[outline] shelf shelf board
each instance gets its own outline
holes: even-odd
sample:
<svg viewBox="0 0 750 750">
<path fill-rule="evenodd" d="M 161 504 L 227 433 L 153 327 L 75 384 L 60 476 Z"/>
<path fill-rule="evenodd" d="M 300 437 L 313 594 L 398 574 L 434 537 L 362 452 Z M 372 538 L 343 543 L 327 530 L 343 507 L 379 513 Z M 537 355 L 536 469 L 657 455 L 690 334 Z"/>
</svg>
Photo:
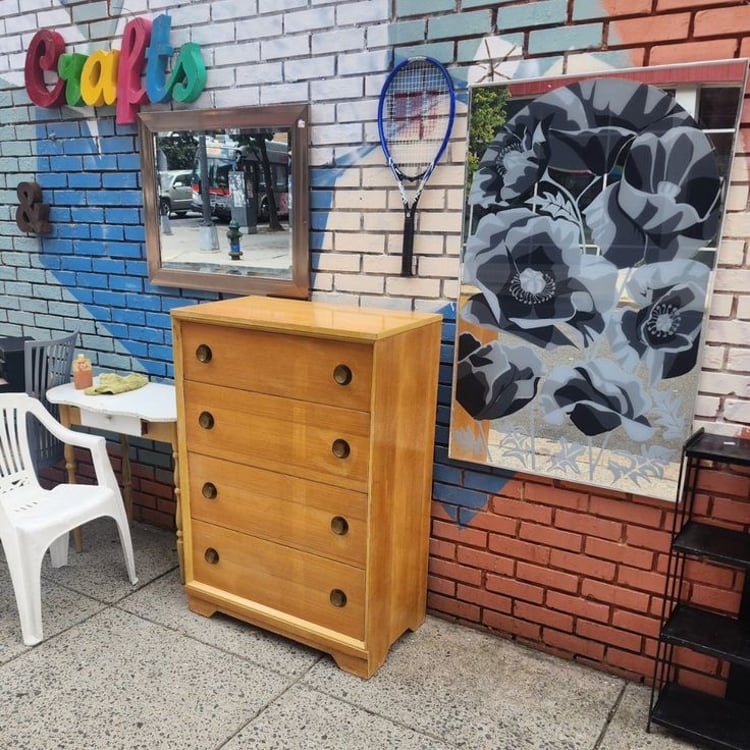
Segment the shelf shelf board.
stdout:
<svg viewBox="0 0 750 750">
<path fill-rule="evenodd" d="M 708 558 L 721 563 L 750 569 L 750 535 L 740 532 L 712 525 L 690 521 L 684 526 L 675 539 L 674 544 L 674 549 L 682 553 L 704 558 Z"/>
<path fill-rule="evenodd" d="M 709 433 L 701 432 L 688 443 L 685 449 L 686 457 L 745 465 L 750 465 L 750 440 Z"/>
<path fill-rule="evenodd" d="M 651 721 L 669 730 L 718 750 L 750 750 L 750 711 L 747 706 L 689 689 L 670 682 L 660 692 L 658 700 L 652 711 Z"/>
<path fill-rule="evenodd" d="M 750 667 L 750 626 L 735 619 L 679 603 L 661 632 L 661 639 L 668 643 L 689 648 L 746 667 Z"/>
</svg>

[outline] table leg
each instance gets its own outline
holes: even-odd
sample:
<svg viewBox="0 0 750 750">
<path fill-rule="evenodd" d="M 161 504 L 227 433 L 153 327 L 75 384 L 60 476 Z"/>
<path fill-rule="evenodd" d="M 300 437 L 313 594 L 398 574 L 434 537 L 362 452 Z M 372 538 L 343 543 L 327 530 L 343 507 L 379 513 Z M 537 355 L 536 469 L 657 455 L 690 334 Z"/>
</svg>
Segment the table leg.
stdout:
<svg viewBox="0 0 750 750">
<path fill-rule="evenodd" d="M 176 425 L 172 426 L 173 431 L 171 443 L 173 463 L 173 476 L 175 499 L 176 546 L 180 573 L 180 580 L 183 585 L 185 583 L 184 554 L 184 544 L 182 526 L 181 503 L 181 494 L 179 480 L 179 462 L 176 429 Z"/>
<path fill-rule="evenodd" d="M 121 459 L 121 473 L 123 488 L 123 496 L 128 522 L 132 524 L 133 518 L 132 491 L 132 477 L 129 453 L 129 444 L 127 435 L 120 433 Z"/>
<path fill-rule="evenodd" d="M 177 429 L 176 421 L 168 422 L 149 422 L 142 419 L 140 436 L 156 442 L 165 443 L 170 446 L 173 463 L 173 475 L 175 506 L 176 547 L 180 572 L 180 579 L 184 584 L 184 550 L 181 509 L 181 496 L 179 482 L 179 463 Z M 126 506 L 128 518 L 132 520 L 132 484 L 127 435 L 120 435 L 122 450 L 121 473 L 123 489 L 123 501 Z"/>
<path fill-rule="evenodd" d="M 65 443 L 64 448 L 65 467 L 67 471 L 68 479 L 68 483 L 72 484 L 76 484 L 76 470 L 75 449 L 72 445 Z M 59 408 L 59 415 L 61 424 L 67 428 L 71 428 L 70 408 L 66 405 L 61 404 Z M 83 547 L 81 527 L 77 527 L 72 531 L 74 546 L 77 552 L 81 552 Z"/>
</svg>

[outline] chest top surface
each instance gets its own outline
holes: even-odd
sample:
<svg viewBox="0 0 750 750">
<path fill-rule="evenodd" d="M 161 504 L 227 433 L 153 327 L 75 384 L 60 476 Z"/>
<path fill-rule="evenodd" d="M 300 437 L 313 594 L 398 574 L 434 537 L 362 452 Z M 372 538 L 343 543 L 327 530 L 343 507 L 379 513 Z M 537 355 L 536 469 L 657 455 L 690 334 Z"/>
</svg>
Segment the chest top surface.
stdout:
<svg viewBox="0 0 750 750">
<path fill-rule="evenodd" d="M 300 300 L 253 296 L 172 309 L 173 318 L 180 321 L 202 322 L 229 326 L 346 340 L 373 341 L 395 335 L 411 329 L 440 322 L 443 317 L 435 313 L 421 313 L 373 308 L 365 308 Z"/>
</svg>

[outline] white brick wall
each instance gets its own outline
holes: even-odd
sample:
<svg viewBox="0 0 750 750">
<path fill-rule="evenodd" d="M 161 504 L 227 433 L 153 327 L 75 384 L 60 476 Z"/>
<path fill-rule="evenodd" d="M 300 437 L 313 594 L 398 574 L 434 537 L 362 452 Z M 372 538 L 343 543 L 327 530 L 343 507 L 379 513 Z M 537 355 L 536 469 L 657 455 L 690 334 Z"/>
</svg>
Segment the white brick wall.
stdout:
<svg viewBox="0 0 750 750">
<path fill-rule="evenodd" d="M 726 364 L 727 370 L 741 373 L 745 375 L 750 372 L 750 342 L 748 342 L 748 348 L 728 348 L 726 351 L 727 355 Z"/>
<path fill-rule="evenodd" d="M 0 0 L 0 75 L 13 86 L 22 87 L 25 50 L 36 28 L 54 28 L 62 32 L 71 50 L 120 47 L 123 22 L 141 14 L 152 18 L 168 10 L 172 18 L 172 41 L 176 47 L 188 40 L 198 42 L 208 63 L 208 89 L 193 107 L 269 104 L 305 101 L 311 103 L 310 168 L 330 169 L 332 209 L 326 216 L 322 210 L 316 215 L 314 296 L 358 304 L 435 309 L 456 299 L 461 243 L 466 139 L 466 98 L 462 90 L 451 144 L 423 194 L 417 216 L 415 247 L 418 278 L 400 278 L 403 213 L 401 201 L 379 147 L 376 119 L 378 97 L 384 79 L 393 64 L 399 5 L 385 0 L 127 0 L 127 17 L 99 20 L 101 30 L 111 23 L 112 39 L 88 44 L 85 29 L 70 22 L 72 5 L 41 8 L 38 0 Z M 750 277 L 746 250 L 750 227 L 747 145 L 739 147 L 727 196 L 727 212 L 704 349 L 699 418 L 725 420 L 734 429 L 750 412 Z M 606 68 L 606 60 L 587 53 L 555 57 L 559 69 L 590 71 L 595 64 Z M 506 62 L 496 61 L 498 74 L 539 71 L 542 60 L 519 64 L 520 46 Z M 6 108 L 3 129 L 29 120 L 25 97 L 19 106 Z M 440 40 L 440 49 L 459 56 L 473 44 L 471 38 L 459 41 Z M 451 68 L 457 80 L 476 79 L 464 57 Z M 94 10 L 94 2 L 85 9 L 78 4 L 77 13 Z M 420 23 L 418 15 L 399 20 Z M 424 0 L 425 12 L 429 16 L 430 0 Z M 481 51 L 468 54 L 481 59 Z"/>
</svg>

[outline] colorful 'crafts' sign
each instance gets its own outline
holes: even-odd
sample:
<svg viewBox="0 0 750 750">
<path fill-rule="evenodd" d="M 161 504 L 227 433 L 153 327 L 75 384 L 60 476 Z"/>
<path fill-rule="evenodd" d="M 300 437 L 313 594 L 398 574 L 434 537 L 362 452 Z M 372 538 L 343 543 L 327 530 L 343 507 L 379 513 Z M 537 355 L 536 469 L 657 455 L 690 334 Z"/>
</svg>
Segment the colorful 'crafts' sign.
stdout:
<svg viewBox="0 0 750 750">
<path fill-rule="evenodd" d="M 205 88 L 206 69 L 198 44 L 187 43 L 180 47 L 169 75 L 166 69 L 175 51 L 169 42 L 172 17 L 160 14 L 154 21 L 138 17 L 128 22 L 123 33 L 121 50 L 98 50 L 88 56 L 80 53 L 66 53 L 63 37 L 56 31 L 40 30 L 33 37 L 25 60 L 25 85 L 31 101 L 38 106 L 47 108 L 85 105 L 93 106 L 116 105 L 116 121 L 121 124 L 134 124 L 139 107 L 146 102 L 160 103 L 173 99 L 182 103 L 195 101 Z M 54 72 L 58 78 L 50 88 L 45 80 L 45 73 Z M 141 84 L 145 73 L 145 87 Z"/>
</svg>

